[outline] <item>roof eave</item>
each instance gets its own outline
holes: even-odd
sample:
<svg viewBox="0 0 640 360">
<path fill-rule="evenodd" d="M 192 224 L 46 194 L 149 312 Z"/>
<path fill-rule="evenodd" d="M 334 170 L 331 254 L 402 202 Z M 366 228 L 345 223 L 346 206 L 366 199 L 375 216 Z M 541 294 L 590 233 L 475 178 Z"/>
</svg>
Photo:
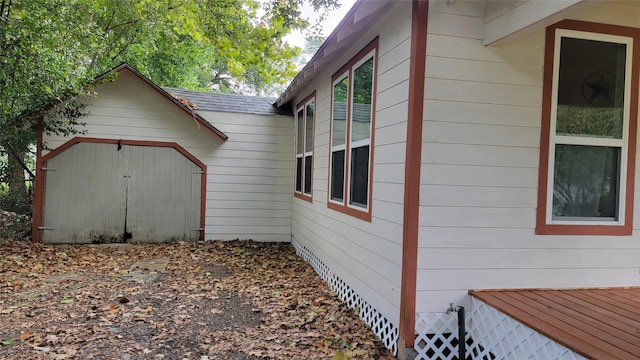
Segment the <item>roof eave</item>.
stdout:
<svg viewBox="0 0 640 360">
<path fill-rule="evenodd" d="M 370 29 L 371 24 L 377 22 L 386 12 L 394 1 L 388 0 L 372 1 L 358 0 L 349 11 L 334 30 L 328 37 L 309 61 L 295 77 L 276 101 L 276 106 L 280 107 L 293 100 L 303 86 L 314 79 L 317 74 L 332 64 L 332 58 L 336 55 L 347 49 L 352 42 L 352 40 Z"/>
</svg>

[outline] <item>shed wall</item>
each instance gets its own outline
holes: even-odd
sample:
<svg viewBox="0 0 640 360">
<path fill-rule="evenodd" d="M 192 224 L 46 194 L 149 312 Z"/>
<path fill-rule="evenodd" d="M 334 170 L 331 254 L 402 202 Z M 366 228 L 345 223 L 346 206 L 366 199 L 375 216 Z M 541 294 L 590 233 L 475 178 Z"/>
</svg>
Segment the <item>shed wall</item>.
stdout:
<svg viewBox="0 0 640 360">
<path fill-rule="evenodd" d="M 126 72 L 122 72 L 115 82 L 109 82 L 99 86 L 97 98 L 87 100 L 90 116 L 80 119 L 87 124 L 81 136 L 100 138 L 176 142 L 207 165 L 207 187 L 205 217 L 205 239 L 252 239 L 258 241 L 289 241 L 291 234 L 291 191 L 293 184 L 293 160 L 290 155 L 293 148 L 293 122 L 291 117 L 211 112 L 198 113 L 230 137 L 225 143 L 220 140 L 154 90 Z M 71 138 L 45 134 L 44 139 L 50 149 L 54 149 Z"/>
<path fill-rule="evenodd" d="M 300 101 L 315 91 L 317 108 L 314 145 L 313 202 L 294 198 L 293 203 L 293 238 L 312 252 L 360 296 L 392 323 L 398 325 L 400 293 L 403 195 L 405 147 L 411 23 L 411 2 L 398 2 L 384 18 L 366 34 L 350 45 L 348 51 L 334 62 L 335 66 L 319 76 L 318 81 L 308 86 L 293 103 Z M 331 94 L 331 75 L 377 36 L 379 36 L 376 104 L 375 115 L 375 136 L 372 193 L 372 218 L 370 223 L 330 209 L 327 206 Z"/>
<path fill-rule="evenodd" d="M 528 36 L 498 47 L 483 47 L 482 41 L 485 10 L 482 2 L 459 0 L 449 5 L 444 1 L 431 1 L 427 47 L 426 82 L 422 164 L 417 312 L 440 312 L 446 310 L 450 301 L 469 307 L 468 289 L 501 288 L 560 288 L 639 285 L 640 247 L 635 236 L 535 236 L 544 51 L 544 29 L 540 29 Z M 640 27 L 638 3 L 630 2 L 602 2 L 572 19 Z M 638 214 L 636 210 L 634 228 L 638 228 Z"/>
</svg>

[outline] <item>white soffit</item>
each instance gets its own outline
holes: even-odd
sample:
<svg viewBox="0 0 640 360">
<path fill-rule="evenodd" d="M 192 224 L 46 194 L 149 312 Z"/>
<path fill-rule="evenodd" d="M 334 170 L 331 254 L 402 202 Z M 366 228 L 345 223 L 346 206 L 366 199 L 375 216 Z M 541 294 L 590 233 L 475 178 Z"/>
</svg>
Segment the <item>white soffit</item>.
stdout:
<svg viewBox="0 0 640 360">
<path fill-rule="evenodd" d="M 584 11 L 586 7 L 593 5 L 596 1 L 576 0 L 529 0 L 525 2 L 521 1 L 516 1 L 502 2 L 502 6 L 507 6 L 512 8 L 493 19 L 485 19 L 483 44 L 487 46 L 491 45 L 496 46 L 503 44 L 532 28 L 545 27 L 564 19 L 577 12 Z"/>
</svg>

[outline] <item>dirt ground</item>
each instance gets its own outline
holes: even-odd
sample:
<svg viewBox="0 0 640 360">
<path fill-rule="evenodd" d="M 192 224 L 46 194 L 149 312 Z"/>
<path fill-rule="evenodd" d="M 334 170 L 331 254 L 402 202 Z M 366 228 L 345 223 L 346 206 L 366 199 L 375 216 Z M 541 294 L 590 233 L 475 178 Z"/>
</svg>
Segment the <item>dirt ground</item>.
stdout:
<svg viewBox="0 0 640 360">
<path fill-rule="evenodd" d="M 186 244 L 88 246 L 47 246 L 17 241 L 0 241 L 0 359 L 200 359 L 392 359 L 391 355 L 358 317 L 357 310 L 347 308 L 316 274 L 308 264 L 298 257 L 290 244 L 258 243 L 249 241 L 205 242 Z"/>
</svg>

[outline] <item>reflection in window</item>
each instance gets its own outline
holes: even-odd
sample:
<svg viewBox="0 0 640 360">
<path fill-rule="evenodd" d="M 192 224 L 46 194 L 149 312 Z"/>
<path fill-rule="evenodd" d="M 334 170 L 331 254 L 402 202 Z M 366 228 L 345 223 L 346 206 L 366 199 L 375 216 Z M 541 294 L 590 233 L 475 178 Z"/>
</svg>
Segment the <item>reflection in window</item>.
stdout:
<svg viewBox="0 0 640 360">
<path fill-rule="evenodd" d="M 332 135 L 331 146 L 332 160 L 330 186 L 331 200 L 339 201 L 343 201 L 344 197 L 344 166 L 345 156 L 347 108 L 347 101 L 349 81 L 349 77 L 345 77 L 334 85 L 333 90 L 332 115 Z"/>
<path fill-rule="evenodd" d="M 331 186 L 331 200 L 337 200 L 342 201 L 344 198 L 344 170 L 345 150 L 340 150 L 332 153 L 332 162 L 331 167 L 332 171 Z"/>
<path fill-rule="evenodd" d="M 302 198 L 309 200 L 312 192 L 313 146 L 315 107 L 315 101 L 313 97 L 300 106 L 296 113 L 297 136 L 296 139 L 296 171 L 295 192 L 303 196 Z"/>
<path fill-rule="evenodd" d="M 612 147 L 566 145 L 558 144 L 555 148 L 553 199 L 553 216 L 555 220 L 561 217 L 567 218 L 603 218 L 616 219 L 616 214 L 619 183 L 619 171 L 620 149 Z"/>
<path fill-rule="evenodd" d="M 297 138 L 296 151 L 296 185 L 295 190 L 299 193 L 302 189 L 302 179 L 303 145 L 303 136 L 304 124 L 303 109 L 297 112 Z"/>
<path fill-rule="evenodd" d="M 352 181 L 351 184 L 350 203 L 356 205 L 366 207 L 368 200 L 369 158 L 369 145 L 356 148 L 352 148 L 351 159 L 351 177 Z"/>
<path fill-rule="evenodd" d="M 571 135 L 622 139 L 626 52 L 626 45 L 607 42 L 564 37 L 561 42 L 560 66 L 558 76 L 558 94 L 556 124 L 556 135 Z"/>
<path fill-rule="evenodd" d="M 622 156 L 625 145 L 625 128 L 628 124 L 625 115 L 627 97 L 626 90 L 627 80 L 628 44 L 609 41 L 602 35 L 600 40 L 589 39 L 588 33 L 559 31 L 556 41 L 560 41 L 560 52 L 555 75 L 557 79 L 555 105 L 555 134 L 551 135 L 550 153 L 552 157 L 549 164 L 552 177 L 549 181 L 550 219 L 554 221 L 618 221 L 620 216 L 621 190 L 624 169 Z"/>
<path fill-rule="evenodd" d="M 368 50 L 368 52 L 342 73 L 335 77 L 333 84 L 332 101 L 332 125 L 330 169 L 330 200 L 338 205 L 363 211 L 369 211 L 371 159 L 371 145 L 374 95 L 374 73 L 375 63 L 374 50 Z M 334 208 L 342 211 L 339 206 Z"/>
</svg>

